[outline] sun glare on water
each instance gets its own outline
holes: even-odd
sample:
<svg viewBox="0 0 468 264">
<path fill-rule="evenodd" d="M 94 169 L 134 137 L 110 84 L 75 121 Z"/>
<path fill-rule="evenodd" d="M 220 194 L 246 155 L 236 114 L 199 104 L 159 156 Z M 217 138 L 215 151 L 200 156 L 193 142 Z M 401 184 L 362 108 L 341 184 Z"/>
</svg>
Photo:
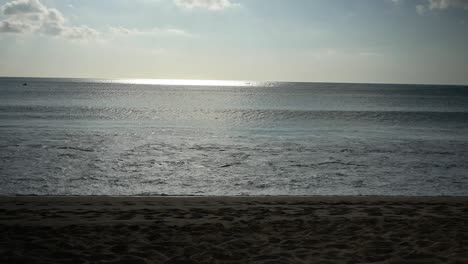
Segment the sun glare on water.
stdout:
<svg viewBox="0 0 468 264">
<path fill-rule="evenodd" d="M 119 83 L 133 84 L 156 85 L 164 85 L 185 86 L 251 86 L 256 84 L 254 82 L 244 81 L 217 80 L 198 80 L 176 79 L 124 79 L 115 81 Z"/>
</svg>

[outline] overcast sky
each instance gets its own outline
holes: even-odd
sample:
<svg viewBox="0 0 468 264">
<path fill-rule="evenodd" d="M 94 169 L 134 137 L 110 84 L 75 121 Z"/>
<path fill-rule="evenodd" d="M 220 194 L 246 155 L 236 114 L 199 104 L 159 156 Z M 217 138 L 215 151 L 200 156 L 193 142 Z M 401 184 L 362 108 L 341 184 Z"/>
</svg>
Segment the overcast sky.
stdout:
<svg viewBox="0 0 468 264">
<path fill-rule="evenodd" d="M 181 79 L 274 80 L 328 82 L 368 82 L 468 84 L 468 0 L 236 0 L 6 0 L 0 0 L 0 76 Z"/>
</svg>

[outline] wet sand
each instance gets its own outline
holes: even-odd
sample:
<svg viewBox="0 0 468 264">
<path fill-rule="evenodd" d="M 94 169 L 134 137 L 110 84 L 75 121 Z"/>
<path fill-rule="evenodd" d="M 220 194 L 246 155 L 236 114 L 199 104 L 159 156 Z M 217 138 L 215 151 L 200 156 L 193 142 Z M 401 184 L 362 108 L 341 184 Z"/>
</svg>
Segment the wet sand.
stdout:
<svg viewBox="0 0 468 264">
<path fill-rule="evenodd" d="M 468 263 L 468 197 L 439 198 L 381 197 L 0 197 L 0 263 L 235 263 Z"/>
</svg>

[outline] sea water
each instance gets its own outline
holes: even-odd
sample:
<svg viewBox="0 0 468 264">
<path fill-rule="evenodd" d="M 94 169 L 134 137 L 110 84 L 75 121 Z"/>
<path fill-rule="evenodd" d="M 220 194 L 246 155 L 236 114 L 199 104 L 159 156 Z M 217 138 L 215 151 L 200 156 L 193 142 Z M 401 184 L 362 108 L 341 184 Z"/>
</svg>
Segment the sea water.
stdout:
<svg viewBox="0 0 468 264">
<path fill-rule="evenodd" d="M 233 82 L 169 82 L 120 80 L 0 78 L 0 195 L 411 195 L 468 195 L 468 86 L 451 86 L 368 84 Z"/>
</svg>

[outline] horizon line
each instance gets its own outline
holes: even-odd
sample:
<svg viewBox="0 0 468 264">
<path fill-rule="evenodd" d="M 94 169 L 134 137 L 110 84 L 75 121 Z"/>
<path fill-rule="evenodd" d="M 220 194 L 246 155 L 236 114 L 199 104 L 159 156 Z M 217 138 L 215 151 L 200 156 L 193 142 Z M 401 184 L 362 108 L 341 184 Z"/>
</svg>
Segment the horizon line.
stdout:
<svg viewBox="0 0 468 264">
<path fill-rule="evenodd" d="M 468 83 L 463 84 L 459 83 L 448 84 L 446 83 L 408 83 L 386 82 L 362 82 L 352 81 L 348 82 L 344 81 L 302 81 L 280 80 L 246 80 L 224 79 L 189 79 L 182 78 L 178 79 L 156 78 L 111 78 L 89 77 L 62 77 L 40 76 L 0 76 L 0 78 L 20 79 L 24 78 L 35 79 L 66 79 L 104 81 L 116 82 L 133 84 L 152 85 L 186 85 L 201 86 L 205 85 L 210 86 L 224 86 L 229 83 L 236 84 L 235 86 L 247 86 L 262 83 L 306 83 L 329 84 L 365 84 L 388 85 L 411 85 L 434 86 L 462 86 L 467 87 Z M 193 81 L 193 85 L 189 83 Z"/>
</svg>

